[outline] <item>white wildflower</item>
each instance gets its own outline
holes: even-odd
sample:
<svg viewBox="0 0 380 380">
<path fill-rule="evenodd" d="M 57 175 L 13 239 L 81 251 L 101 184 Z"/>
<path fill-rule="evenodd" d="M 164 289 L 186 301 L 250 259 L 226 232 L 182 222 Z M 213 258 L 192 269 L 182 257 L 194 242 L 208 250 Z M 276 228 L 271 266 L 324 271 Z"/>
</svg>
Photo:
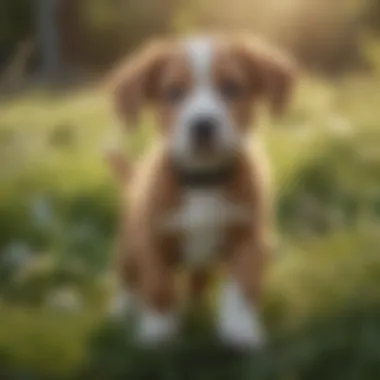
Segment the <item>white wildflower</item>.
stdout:
<svg viewBox="0 0 380 380">
<path fill-rule="evenodd" d="M 47 303 L 48 307 L 61 311 L 76 313 L 80 311 L 83 307 L 83 302 L 81 298 L 75 290 L 71 288 L 67 287 L 64 287 L 51 291 L 47 298 Z"/>
</svg>

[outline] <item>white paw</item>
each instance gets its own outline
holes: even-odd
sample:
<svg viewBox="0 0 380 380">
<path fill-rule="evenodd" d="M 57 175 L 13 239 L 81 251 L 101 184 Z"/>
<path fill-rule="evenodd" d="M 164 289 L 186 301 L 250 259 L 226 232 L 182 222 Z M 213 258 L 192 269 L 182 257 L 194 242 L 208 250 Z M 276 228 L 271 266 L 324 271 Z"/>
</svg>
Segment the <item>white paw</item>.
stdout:
<svg viewBox="0 0 380 380">
<path fill-rule="evenodd" d="M 156 311 L 146 309 L 142 311 L 137 327 L 137 339 L 139 343 L 145 346 L 152 346 L 163 343 L 166 343 L 174 339 L 178 333 L 179 327 L 178 319 L 176 315 L 172 313 L 162 314 Z"/>
<path fill-rule="evenodd" d="M 237 284 L 231 281 L 224 285 L 223 293 L 220 295 L 219 305 L 217 326 L 220 339 L 227 345 L 238 348 L 256 348 L 261 347 L 264 343 L 264 332 L 257 313 L 245 299 Z"/>
<path fill-rule="evenodd" d="M 240 310 L 236 310 L 235 315 L 225 315 L 220 317 L 219 324 L 219 334 L 222 341 L 228 345 L 239 348 L 257 348 L 263 345 L 264 341 L 264 336 L 262 328 L 256 317 L 250 312 Z"/>
</svg>

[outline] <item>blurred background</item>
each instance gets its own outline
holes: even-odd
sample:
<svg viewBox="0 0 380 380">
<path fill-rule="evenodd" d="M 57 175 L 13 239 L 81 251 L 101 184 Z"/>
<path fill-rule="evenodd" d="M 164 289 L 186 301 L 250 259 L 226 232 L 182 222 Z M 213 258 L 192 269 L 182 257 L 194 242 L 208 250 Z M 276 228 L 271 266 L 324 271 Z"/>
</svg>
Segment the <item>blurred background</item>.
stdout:
<svg viewBox="0 0 380 380">
<path fill-rule="evenodd" d="M 374 0 L 64 0 L 1 0 L 0 11 L 0 379 L 222 379 L 363 380 L 380 379 L 380 0 Z M 106 93 L 99 84 L 116 61 L 150 37 L 207 30 L 253 30 L 293 53 L 304 69 L 293 103 L 285 118 L 275 123 L 263 112 L 261 129 L 271 157 L 278 196 L 277 223 L 279 238 L 276 257 L 269 273 L 263 313 L 271 338 L 268 349 L 245 358 L 224 351 L 215 342 L 203 318 L 194 318 L 178 347 L 154 353 L 139 352 L 129 344 L 126 329 L 107 322 L 106 307 L 114 289 L 112 255 L 120 201 L 117 185 L 103 160 L 102 147 L 116 124 Z M 147 114 L 140 130 L 126 141 L 128 154 L 138 157 L 152 139 L 150 118 Z"/>
</svg>

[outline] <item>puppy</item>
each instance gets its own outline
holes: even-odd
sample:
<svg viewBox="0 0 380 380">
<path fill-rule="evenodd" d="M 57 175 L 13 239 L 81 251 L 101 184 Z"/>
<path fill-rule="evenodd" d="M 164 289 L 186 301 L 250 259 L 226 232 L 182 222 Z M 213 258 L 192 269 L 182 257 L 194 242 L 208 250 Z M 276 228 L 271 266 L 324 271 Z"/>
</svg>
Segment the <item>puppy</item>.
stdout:
<svg viewBox="0 0 380 380">
<path fill-rule="evenodd" d="M 159 138 L 151 152 L 144 157 L 126 183 L 127 205 L 121 226 L 118 257 L 118 267 L 127 292 L 134 292 L 139 301 L 138 339 L 145 344 L 163 343 L 175 338 L 180 326 L 180 311 L 174 277 L 177 265 L 184 265 L 190 273 L 190 296 L 198 297 L 207 286 L 208 270 L 217 263 L 225 266 L 226 274 L 220 288 L 217 303 L 217 330 L 221 340 L 230 345 L 240 347 L 252 347 L 262 343 L 263 335 L 256 309 L 259 302 L 269 247 L 271 204 L 266 159 L 258 144 L 247 144 L 248 128 L 254 117 L 255 106 L 262 100 L 267 101 L 274 115 L 281 115 L 289 99 L 294 81 L 294 65 L 288 58 L 254 38 L 209 36 L 155 42 L 138 52 L 118 69 L 111 80 L 117 113 L 130 128 L 137 123 L 141 107 L 148 104 L 154 107 Z M 119 165 L 114 161 L 117 173 L 122 178 Z"/>
</svg>

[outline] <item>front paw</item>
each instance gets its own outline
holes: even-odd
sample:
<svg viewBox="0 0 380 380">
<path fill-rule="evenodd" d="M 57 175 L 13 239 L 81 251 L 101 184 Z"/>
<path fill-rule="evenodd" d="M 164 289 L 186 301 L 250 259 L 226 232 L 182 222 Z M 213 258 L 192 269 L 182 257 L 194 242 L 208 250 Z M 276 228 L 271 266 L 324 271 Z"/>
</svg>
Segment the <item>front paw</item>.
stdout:
<svg viewBox="0 0 380 380">
<path fill-rule="evenodd" d="M 160 313 L 154 310 L 143 310 L 137 324 L 137 340 L 139 344 L 146 347 L 150 347 L 168 343 L 175 339 L 178 334 L 179 328 L 178 317 L 173 313 Z"/>
<path fill-rule="evenodd" d="M 230 281 L 225 287 L 220 297 L 217 324 L 218 335 L 222 342 L 231 347 L 239 349 L 250 349 L 259 348 L 265 343 L 264 330 L 260 322 L 258 314 L 254 308 L 247 302 L 236 283 Z"/>
<path fill-rule="evenodd" d="M 264 336 L 263 329 L 257 318 L 249 311 L 237 310 L 233 313 L 227 313 L 219 318 L 218 330 L 221 341 L 227 345 L 236 348 L 248 349 L 259 348 L 264 344 Z"/>
</svg>

